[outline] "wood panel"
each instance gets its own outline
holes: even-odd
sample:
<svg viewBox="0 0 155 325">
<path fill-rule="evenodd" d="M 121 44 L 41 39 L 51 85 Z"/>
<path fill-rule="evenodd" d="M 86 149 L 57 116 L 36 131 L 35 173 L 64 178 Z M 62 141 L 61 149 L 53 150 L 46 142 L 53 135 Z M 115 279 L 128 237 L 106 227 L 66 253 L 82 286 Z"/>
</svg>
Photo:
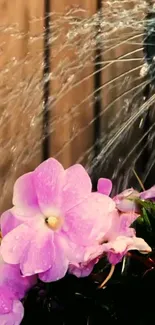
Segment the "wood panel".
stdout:
<svg viewBox="0 0 155 325">
<path fill-rule="evenodd" d="M 60 2 L 56 0 L 51 0 L 51 6 L 52 14 L 51 18 L 52 22 L 52 32 L 56 39 L 52 44 L 51 64 L 52 68 L 51 89 L 51 95 L 53 99 L 51 106 L 51 154 L 56 156 L 64 165 L 65 167 L 69 166 L 73 163 L 79 161 L 85 164 L 88 163 L 88 155 L 85 155 L 86 151 L 93 143 L 93 129 L 91 123 L 93 116 L 93 110 L 92 99 L 90 95 L 93 91 L 93 77 L 90 77 L 94 69 L 93 64 L 90 64 L 90 59 L 93 54 L 93 49 L 91 52 L 91 28 L 86 27 L 85 32 L 83 26 L 87 23 L 86 19 L 90 18 L 96 9 L 96 1 L 88 0 L 87 1 L 77 0 L 74 2 L 79 9 L 75 7 L 72 0 L 65 0 Z M 83 32 L 79 29 L 83 28 Z"/>
<path fill-rule="evenodd" d="M 143 101 L 142 84 L 143 81 L 140 77 L 140 69 L 143 63 L 142 42 L 143 30 L 139 23 L 143 21 L 145 12 L 144 10 L 133 10 L 138 3 L 134 1 L 128 2 L 121 1 L 116 3 L 110 7 L 108 1 L 103 1 L 103 11 L 108 27 L 111 22 L 111 28 L 106 30 L 107 34 L 105 38 L 105 46 L 102 55 L 103 64 L 102 67 L 102 89 L 101 93 L 102 105 L 102 121 L 103 139 L 102 148 L 107 148 L 103 158 L 103 166 L 102 173 L 110 177 L 114 178 L 116 183 L 120 181 L 120 186 L 127 186 L 127 176 L 124 180 L 124 173 L 129 173 L 130 168 L 135 158 L 139 153 L 141 148 L 138 146 L 127 159 L 128 155 L 141 138 L 143 134 L 143 130 L 140 126 L 140 122 L 141 118 L 136 121 L 129 129 L 125 128 L 121 135 L 117 137 L 123 124 L 130 119 L 139 108 Z M 126 9 L 126 15 L 119 17 L 118 12 L 119 9 L 121 13 Z M 115 25 L 113 28 L 112 25 L 113 19 L 115 19 Z M 114 139 L 113 144 L 109 140 Z M 114 28 L 117 24 L 118 28 Z M 107 146 L 111 143 L 110 147 Z"/>
<path fill-rule="evenodd" d="M 42 66 L 43 40 L 41 36 L 43 31 L 43 0 L 39 0 L 39 6 L 37 0 L 30 1 L 22 0 L 5 0 L 0 2 L 0 27 L 2 32 L 0 34 L 0 46 L 1 50 L 0 61 L 0 93 L 1 101 L 0 105 L 1 115 L 0 122 L 1 126 L 0 131 L 0 185 L 1 189 L 0 208 L 1 211 L 11 204 L 12 187 L 15 180 L 19 175 L 34 168 L 40 160 L 40 127 L 41 119 L 38 123 L 37 117 L 42 105 L 42 90 L 41 86 L 42 70 Z"/>
<path fill-rule="evenodd" d="M 1 114 L 0 123 L 0 184 L 1 188 L 0 211 L 9 206 L 13 183 L 17 176 L 32 169 L 41 161 L 42 111 L 42 94 L 43 86 L 42 82 L 43 64 L 43 22 L 44 0 L 22 0 L 0 0 L 0 96 L 1 100 L 0 105 Z M 95 17 L 97 1 L 87 0 L 65 0 L 61 1 L 51 0 L 51 31 L 50 44 L 51 48 L 50 101 L 50 138 L 51 142 L 50 151 L 51 156 L 55 156 L 67 167 L 78 161 L 82 162 L 86 167 L 90 163 L 94 137 L 93 111 L 94 99 L 92 95 L 94 90 L 94 51 L 96 43 Z M 126 115 L 126 111 L 122 114 L 125 101 L 132 98 L 134 91 L 127 93 L 130 89 L 136 87 L 141 81 L 139 77 L 139 69 L 134 70 L 140 62 L 135 58 L 141 58 L 142 54 L 139 49 L 141 45 L 141 37 L 134 40 L 139 44 L 133 44 L 125 39 L 133 36 L 133 32 L 130 28 L 122 29 L 108 36 L 106 44 L 110 44 L 110 37 L 114 39 L 111 42 L 111 49 L 107 50 L 105 45 L 100 43 L 103 64 L 101 97 L 102 101 L 102 125 L 103 135 L 107 135 L 121 125 L 123 119 Z M 128 149 L 125 141 L 116 151 L 115 157 L 120 158 L 120 151 L 126 149 L 126 153 L 133 146 L 133 141 Z M 111 172 L 116 162 L 110 156 L 107 165 Z M 117 59 L 127 53 L 131 53 L 125 58 L 129 61 L 121 61 Z M 126 77 L 131 69 L 132 83 L 128 83 Z M 127 2 L 130 9 L 136 1 Z M 108 1 L 103 1 L 103 13 L 105 6 Z M 139 129 L 137 139 L 142 135 Z M 107 142 L 107 138 L 103 143 L 103 148 Z M 108 20 L 112 19 L 111 13 Z M 126 91 L 123 97 L 124 87 Z M 124 6 L 122 1 L 122 11 Z"/>
</svg>

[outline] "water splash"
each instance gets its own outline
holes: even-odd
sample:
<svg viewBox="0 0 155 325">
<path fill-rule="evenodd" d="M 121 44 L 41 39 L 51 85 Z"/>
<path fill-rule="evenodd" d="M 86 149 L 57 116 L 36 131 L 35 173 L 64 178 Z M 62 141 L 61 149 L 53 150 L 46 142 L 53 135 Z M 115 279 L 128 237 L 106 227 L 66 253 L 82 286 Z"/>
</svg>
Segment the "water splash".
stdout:
<svg viewBox="0 0 155 325">
<path fill-rule="evenodd" d="M 49 111 L 49 132 L 51 144 L 50 154 L 59 159 L 66 167 L 76 162 L 81 162 L 86 166 L 93 178 L 101 176 L 112 177 L 114 184 L 114 191 L 118 191 L 129 185 L 133 185 L 134 177 L 132 171 L 135 167 L 144 182 L 153 173 L 154 159 L 153 147 L 155 130 L 154 115 L 154 91 L 152 87 L 148 98 L 145 97 L 145 89 L 151 83 L 148 77 L 142 77 L 140 73 L 144 63 L 143 52 L 143 40 L 146 26 L 144 20 L 148 7 L 148 1 L 120 1 L 110 0 L 104 1 L 101 12 L 91 12 L 75 5 L 66 9 L 64 13 L 54 12 L 50 14 L 50 36 L 48 44 L 51 51 L 51 72 L 43 78 L 43 45 L 44 37 L 42 17 L 35 17 L 26 23 L 30 26 L 26 32 L 22 29 L 18 21 L 9 25 L 2 22 L 0 26 L 0 49 L 1 53 L 0 64 L 0 90 L 1 106 L 0 129 L 0 175 L 1 189 L 0 210 L 10 206 L 13 183 L 18 176 L 25 172 L 33 169 L 42 160 L 43 132 L 43 86 L 45 82 L 50 81 Z M 100 120 L 100 138 L 94 139 L 94 127 L 96 119 Z M 96 117 L 94 107 L 98 101 L 101 109 Z M 100 78 L 100 83 L 96 89 L 94 84 L 96 76 Z M 98 145 L 98 155 L 94 149 Z M 146 127 L 146 119 L 150 121 Z"/>
</svg>

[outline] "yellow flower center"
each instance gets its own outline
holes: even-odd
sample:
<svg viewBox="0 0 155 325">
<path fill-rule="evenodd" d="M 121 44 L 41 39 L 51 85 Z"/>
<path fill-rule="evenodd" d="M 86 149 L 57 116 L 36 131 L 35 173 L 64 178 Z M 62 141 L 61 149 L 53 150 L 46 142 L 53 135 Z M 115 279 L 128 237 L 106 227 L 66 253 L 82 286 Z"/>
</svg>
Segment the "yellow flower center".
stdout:
<svg viewBox="0 0 155 325">
<path fill-rule="evenodd" d="M 47 217 L 45 220 L 45 224 L 46 223 L 48 227 L 54 231 L 55 231 L 61 228 L 63 221 L 64 220 L 60 217 L 54 216 L 49 216 L 51 217 Z"/>
</svg>

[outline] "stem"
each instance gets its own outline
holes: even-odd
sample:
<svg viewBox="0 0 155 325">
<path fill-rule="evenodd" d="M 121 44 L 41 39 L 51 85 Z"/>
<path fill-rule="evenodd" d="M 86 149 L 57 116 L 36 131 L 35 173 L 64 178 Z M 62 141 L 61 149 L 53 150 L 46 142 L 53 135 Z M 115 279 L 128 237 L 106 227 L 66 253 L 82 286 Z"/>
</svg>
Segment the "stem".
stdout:
<svg viewBox="0 0 155 325">
<path fill-rule="evenodd" d="M 115 265 L 111 265 L 111 268 L 109 273 L 105 280 L 103 281 L 99 287 L 100 289 L 104 287 L 106 283 L 110 280 L 113 274 L 115 269 Z"/>
<path fill-rule="evenodd" d="M 133 171 L 133 172 L 136 178 L 139 183 L 139 184 L 141 187 L 144 192 L 145 190 L 144 186 L 141 180 L 135 170 L 134 168 Z"/>
</svg>

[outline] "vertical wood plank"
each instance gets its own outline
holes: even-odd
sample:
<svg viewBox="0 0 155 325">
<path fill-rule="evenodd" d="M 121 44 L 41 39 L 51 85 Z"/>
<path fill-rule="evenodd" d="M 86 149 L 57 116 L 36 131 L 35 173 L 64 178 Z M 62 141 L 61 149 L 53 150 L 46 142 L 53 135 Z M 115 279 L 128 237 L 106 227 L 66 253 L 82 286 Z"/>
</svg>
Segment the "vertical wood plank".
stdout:
<svg viewBox="0 0 155 325">
<path fill-rule="evenodd" d="M 0 182 L 1 187 L 0 210 L 2 211 L 11 205 L 11 200 L 13 184 L 16 178 L 20 175 L 34 168 L 40 160 L 41 155 L 40 151 L 41 149 L 39 141 L 41 137 L 40 129 L 41 119 L 37 123 L 37 117 L 42 105 L 41 80 L 42 76 L 43 30 L 43 0 L 38 3 L 37 0 L 32 1 L 8 0 L 4 0 L 1 4 L 0 17 L 0 27 L 2 31 L 0 35 L 0 46 L 1 50 L 0 63 L 0 70 L 1 76 L 0 80 L 1 114 L 0 122 L 1 126 L 0 131 L 0 153 L 1 157 L 0 166 Z"/>
<path fill-rule="evenodd" d="M 109 140 L 119 132 L 124 122 L 128 120 L 136 111 L 142 103 L 143 98 L 140 75 L 140 68 L 143 63 L 142 44 L 142 38 L 143 30 L 139 28 L 137 29 L 138 22 L 142 21 L 145 13 L 143 10 L 133 14 L 132 13 L 138 2 L 133 1 L 129 2 L 121 1 L 115 5 L 120 7 L 120 11 L 126 10 L 126 20 L 133 18 L 133 26 L 127 26 L 125 18 L 123 22 L 117 16 L 118 24 L 118 29 L 113 29 L 109 27 L 109 32 L 105 38 L 105 47 L 103 43 L 103 58 L 102 81 L 102 90 L 101 94 L 102 102 L 102 127 L 104 140 L 102 146 L 105 148 Z M 127 132 L 122 132 L 122 136 L 118 136 L 118 140 L 114 140 L 114 146 L 110 155 L 111 146 L 107 151 L 107 164 L 103 166 L 106 175 L 110 177 L 114 175 L 114 179 L 116 176 L 116 169 L 117 171 L 117 180 L 122 178 L 125 183 L 124 172 L 130 169 L 132 163 L 140 149 L 140 146 L 132 153 L 128 159 L 126 158 L 135 145 L 139 141 L 142 136 L 142 131 L 139 126 L 140 122 L 139 118 Z M 117 24 L 116 17 L 116 10 L 111 1 L 111 8 L 108 1 L 103 1 L 103 13 L 105 16 L 105 20 L 110 24 L 115 18 L 115 25 Z M 138 96 L 135 97 L 136 91 Z M 122 163 L 126 159 L 126 163 Z"/>
<path fill-rule="evenodd" d="M 65 0 L 61 3 L 55 0 L 51 0 L 51 9 L 53 14 L 51 18 L 53 25 L 52 33 L 57 35 L 56 41 L 52 44 L 51 49 L 52 53 L 51 58 L 52 74 L 53 74 L 51 82 L 51 95 L 54 99 L 51 105 L 51 124 L 54 120 L 51 136 L 51 154 L 53 154 L 64 164 L 65 168 L 79 160 L 85 164 L 88 162 L 88 157 L 85 153 L 93 143 L 93 128 L 91 123 L 93 119 L 93 108 L 92 99 L 90 95 L 93 91 L 94 82 L 93 77 L 88 76 L 93 73 L 93 64 L 88 64 L 93 53 L 89 47 L 91 38 L 91 30 L 83 34 L 78 30 L 78 26 L 82 26 L 85 22 L 85 18 L 90 18 L 96 9 L 96 1 L 86 0 L 88 1 L 77 0 L 76 5 L 83 10 L 77 10 L 75 15 L 73 1 L 69 0 Z M 65 16 L 68 8 L 70 11 L 70 15 L 72 18 Z M 76 21 L 82 21 L 81 24 L 78 22 L 76 28 Z M 57 18 L 61 16 L 62 14 L 62 18 Z"/>
</svg>

